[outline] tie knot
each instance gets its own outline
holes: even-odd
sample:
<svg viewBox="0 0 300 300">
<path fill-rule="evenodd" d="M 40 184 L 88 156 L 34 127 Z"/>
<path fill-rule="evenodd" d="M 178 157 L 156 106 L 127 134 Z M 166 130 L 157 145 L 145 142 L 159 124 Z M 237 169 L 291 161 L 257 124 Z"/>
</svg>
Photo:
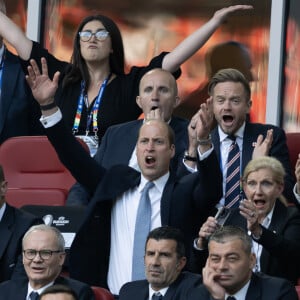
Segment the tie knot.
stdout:
<svg viewBox="0 0 300 300">
<path fill-rule="evenodd" d="M 154 293 L 152 297 L 152 300 L 162 300 L 163 297 L 159 291 L 158 293 Z"/>
<path fill-rule="evenodd" d="M 232 296 L 229 296 L 229 298 L 228 296 L 226 300 L 236 300 L 236 298 Z"/>
<path fill-rule="evenodd" d="M 232 141 L 235 142 L 236 140 L 236 136 L 234 135 L 228 135 L 227 138 L 228 138 Z"/>
<path fill-rule="evenodd" d="M 30 300 L 38 300 L 39 298 L 39 294 L 36 292 L 32 291 L 29 296 Z"/>
<path fill-rule="evenodd" d="M 151 181 L 147 182 L 143 189 L 144 192 L 145 190 L 145 192 L 152 188 L 154 185 L 155 184 Z"/>
</svg>

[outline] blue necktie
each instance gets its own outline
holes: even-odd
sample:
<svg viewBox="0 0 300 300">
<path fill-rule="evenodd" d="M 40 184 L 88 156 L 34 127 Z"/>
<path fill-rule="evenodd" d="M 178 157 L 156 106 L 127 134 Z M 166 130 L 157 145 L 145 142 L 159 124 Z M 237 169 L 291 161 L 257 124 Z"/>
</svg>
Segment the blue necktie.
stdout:
<svg viewBox="0 0 300 300">
<path fill-rule="evenodd" d="M 32 291 L 29 296 L 30 300 L 38 300 L 39 298 L 39 294 L 36 292 Z"/>
<path fill-rule="evenodd" d="M 229 208 L 238 207 L 239 203 L 240 189 L 240 154 L 239 147 L 236 141 L 236 137 L 232 136 L 227 136 L 232 140 L 232 144 L 230 146 L 227 162 L 226 186 L 225 193 L 225 206 Z"/>
<path fill-rule="evenodd" d="M 152 296 L 152 300 L 162 300 L 163 298 L 163 296 L 158 292 L 159 293 L 154 293 Z"/>
<path fill-rule="evenodd" d="M 134 242 L 133 248 L 132 271 L 132 280 L 136 280 L 145 279 L 144 258 L 146 238 L 151 228 L 151 204 L 149 196 L 149 190 L 154 186 L 154 182 L 148 182 L 145 186 L 142 192 L 138 207 L 135 225 Z"/>
<path fill-rule="evenodd" d="M 236 300 L 236 298 L 232 296 L 229 296 L 229 298 L 228 296 L 226 300 Z"/>
</svg>

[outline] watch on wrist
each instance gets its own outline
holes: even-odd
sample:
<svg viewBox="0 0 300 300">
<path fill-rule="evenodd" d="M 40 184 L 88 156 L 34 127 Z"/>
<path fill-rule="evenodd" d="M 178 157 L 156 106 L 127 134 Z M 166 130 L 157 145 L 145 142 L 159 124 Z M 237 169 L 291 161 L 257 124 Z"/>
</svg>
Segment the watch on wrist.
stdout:
<svg viewBox="0 0 300 300">
<path fill-rule="evenodd" d="M 50 103 L 45 105 L 40 105 L 40 109 L 46 111 L 44 110 L 49 110 L 55 108 L 57 106 L 55 102 Z"/>
<path fill-rule="evenodd" d="M 189 161 L 197 162 L 195 161 L 197 161 L 197 157 L 191 156 L 189 155 L 188 151 L 185 151 L 183 159 Z"/>
</svg>

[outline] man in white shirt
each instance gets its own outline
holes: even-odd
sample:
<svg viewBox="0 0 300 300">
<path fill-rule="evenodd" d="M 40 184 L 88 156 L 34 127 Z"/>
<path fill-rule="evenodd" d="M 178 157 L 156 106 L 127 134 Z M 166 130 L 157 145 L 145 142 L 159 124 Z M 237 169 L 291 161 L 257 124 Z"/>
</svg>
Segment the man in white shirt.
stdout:
<svg viewBox="0 0 300 300">
<path fill-rule="evenodd" d="M 265 300 L 271 299 L 278 300 L 297 300 L 298 298 L 295 288 L 289 281 L 276 277 L 271 277 L 266 275 L 253 273 L 252 271 L 256 261 L 255 255 L 252 251 L 252 241 L 250 236 L 241 228 L 232 226 L 224 226 L 217 230 L 211 237 L 208 244 L 209 250 L 209 256 L 207 260 L 205 268 L 203 270 L 203 285 L 197 289 L 194 289 L 188 297 L 189 300 L 201 299 L 206 300 L 212 299 L 219 300 L 250 300 L 254 299 Z"/>
<path fill-rule="evenodd" d="M 137 159 L 141 173 L 125 165 L 117 165 L 107 170 L 92 159 L 77 142 L 73 135 L 64 125 L 60 111 L 55 104 L 53 99 L 57 86 L 59 74 L 55 74 L 52 82 L 48 77 L 46 60 L 42 58 L 42 75 L 38 68 L 36 62 L 32 61 L 29 70 L 28 82 L 32 89 L 34 95 L 40 105 L 42 113 L 41 121 L 46 129 L 46 134 L 53 145 L 61 160 L 72 173 L 75 178 L 89 190 L 93 195 L 82 224 L 71 247 L 70 256 L 70 273 L 72 277 L 93 285 L 108 286 L 112 293 L 118 294 L 121 286 L 132 279 L 132 269 L 134 236 L 137 214 L 142 191 L 147 182 L 153 182 L 153 187 L 148 191 L 151 204 L 151 222 L 150 230 L 162 225 L 169 225 L 180 229 L 184 232 L 187 257 L 191 256 L 193 239 L 202 223 L 207 217 L 221 195 L 221 175 L 216 157 L 210 150 L 212 146 L 210 142 L 200 143 L 197 152 L 204 158 L 197 162 L 199 171 L 179 179 L 169 170 L 170 162 L 175 153 L 174 134 L 168 124 L 163 121 L 151 120 L 144 123 L 139 132 L 136 150 Z M 191 133 L 195 139 L 201 140 L 208 135 L 209 128 L 206 127 L 206 118 L 213 118 L 208 113 L 200 114 L 203 118 L 198 119 Z M 192 268 L 192 261 L 188 267 Z"/>
</svg>

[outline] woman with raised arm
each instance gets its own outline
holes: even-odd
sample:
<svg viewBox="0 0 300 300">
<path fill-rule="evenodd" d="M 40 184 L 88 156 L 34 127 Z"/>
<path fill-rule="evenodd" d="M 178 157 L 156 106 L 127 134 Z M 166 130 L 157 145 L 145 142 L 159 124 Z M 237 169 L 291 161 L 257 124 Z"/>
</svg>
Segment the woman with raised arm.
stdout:
<svg viewBox="0 0 300 300">
<path fill-rule="evenodd" d="M 45 57 L 48 63 L 50 78 L 57 70 L 61 73 L 59 85 L 55 100 L 61 109 L 68 126 L 73 130 L 74 134 L 91 136 L 91 141 L 98 145 L 107 128 L 111 125 L 135 119 L 142 113 L 135 100 L 138 93 L 138 84 L 141 77 L 150 69 L 160 67 L 172 72 L 176 78 L 180 75 L 180 65 L 202 47 L 202 46 L 226 18 L 230 14 L 237 11 L 253 9 L 248 5 L 236 5 L 218 10 L 208 22 L 184 40 L 171 52 L 164 52 L 152 59 L 146 67 L 132 67 L 128 74 L 124 73 L 124 52 L 121 34 L 116 24 L 108 17 L 101 15 L 90 16 L 85 18 L 78 27 L 74 40 L 73 52 L 70 63 L 58 60 L 39 44 L 28 39 L 22 30 L 7 17 L 0 12 L 0 33 L 16 50 L 21 59 L 25 70 L 29 59 L 34 59 L 39 63 L 41 57 Z"/>
</svg>

